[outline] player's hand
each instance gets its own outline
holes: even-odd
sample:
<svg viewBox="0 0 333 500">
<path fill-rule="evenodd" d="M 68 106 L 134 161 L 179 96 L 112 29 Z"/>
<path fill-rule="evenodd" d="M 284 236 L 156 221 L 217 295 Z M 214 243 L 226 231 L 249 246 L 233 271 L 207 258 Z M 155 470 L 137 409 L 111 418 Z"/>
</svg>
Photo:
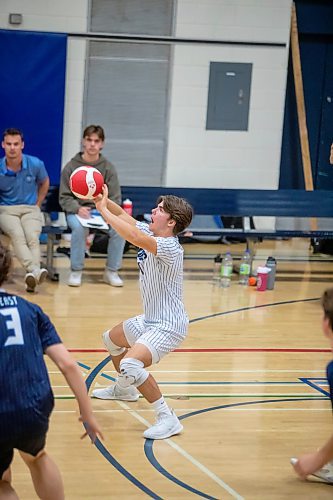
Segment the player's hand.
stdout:
<svg viewBox="0 0 333 500">
<path fill-rule="evenodd" d="M 332 164 L 333 166 L 333 143 L 332 143 L 330 151 L 330 164 Z"/>
<path fill-rule="evenodd" d="M 89 436 L 91 440 L 92 443 L 95 443 L 97 437 L 100 437 L 103 441 L 104 437 L 96 420 L 94 416 L 92 415 L 85 419 L 83 419 L 80 415 L 79 419 L 83 424 L 86 430 L 84 434 L 80 438 L 83 439 L 87 436 Z"/>
<path fill-rule="evenodd" d="M 102 190 L 102 194 L 98 195 L 93 201 L 95 202 L 96 208 L 100 213 L 101 213 L 103 209 L 107 207 L 108 193 L 108 188 L 106 184 L 104 184 Z"/>
<path fill-rule="evenodd" d="M 302 479 L 306 479 L 307 476 L 319 470 L 325 465 L 319 452 L 312 453 L 306 454 L 298 458 L 296 463 L 293 464 L 294 470 Z"/>
</svg>

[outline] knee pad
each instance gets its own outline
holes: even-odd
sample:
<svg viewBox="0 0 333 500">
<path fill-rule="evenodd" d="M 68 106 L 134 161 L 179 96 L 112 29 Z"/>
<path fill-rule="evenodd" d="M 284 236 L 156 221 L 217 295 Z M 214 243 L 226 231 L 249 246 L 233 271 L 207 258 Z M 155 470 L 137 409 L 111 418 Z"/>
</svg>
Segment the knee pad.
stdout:
<svg viewBox="0 0 333 500">
<path fill-rule="evenodd" d="M 133 358 L 123 358 L 120 363 L 120 373 L 118 377 L 118 382 L 119 386 L 125 389 L 132 385 L 138 387 L 144 383 L 150 374 L 144 369 L 144 362 L 140 361 Z"/>
<path fill-rule="evenodd" d="M 127 348 L 123 347 L 120 347 L 113 343 L 109 336 L 109 331 L 105 331 L 102 336 L 104 344 L 111 356 L 118 356 L 125 352 Z"/>
</svg>

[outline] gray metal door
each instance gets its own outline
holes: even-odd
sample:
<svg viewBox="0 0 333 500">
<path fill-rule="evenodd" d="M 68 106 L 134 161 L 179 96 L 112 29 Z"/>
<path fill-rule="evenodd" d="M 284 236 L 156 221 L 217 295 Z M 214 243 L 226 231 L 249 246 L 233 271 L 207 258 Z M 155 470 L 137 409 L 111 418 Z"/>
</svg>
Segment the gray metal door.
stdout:
<svg viewBox="0 0 333 500">
<path fill-rule="evenodd" d="M 248 121 L 251 83 L 252 63 L 240 63 L 210 62 L 210 68 L 209 87 L 206 130 L 248 130 Z"/>
<path fill-rule="evenodd" d="M 114 34 L 124 34 L 124 41 L 105 40 L 89 42 L 84 111 L 84 125 L 91 123 L 101 124 L 105 128 L 106 136 L 105 154 L 116 166 L 122 185 L 162 185 L 165 166 L 165 156 L 167 137 L 170 48 L 170 44 L 159 44 L 149 40 L 149 36 L 156 35 L 171 36 L 173 27 L 174 0 L 91 0 L 90 31 Z M 136 43 L 129 40 L 126 34 L 133 35 L 138 34 L 147 35 L 147 42 Z"/>
<path fill-rule="evenodd" d="M 111 42 L 90 42 L 85 108 L 85 124 L 98 123 L 104 127 L 107 135 L 104 153 L 116 166 L 122 185 L 161 185 L 164 171 L 167 130 L 167 90 L 168 86 L 170 47 L 165 45 L 121 43 Z"/>
</svg>

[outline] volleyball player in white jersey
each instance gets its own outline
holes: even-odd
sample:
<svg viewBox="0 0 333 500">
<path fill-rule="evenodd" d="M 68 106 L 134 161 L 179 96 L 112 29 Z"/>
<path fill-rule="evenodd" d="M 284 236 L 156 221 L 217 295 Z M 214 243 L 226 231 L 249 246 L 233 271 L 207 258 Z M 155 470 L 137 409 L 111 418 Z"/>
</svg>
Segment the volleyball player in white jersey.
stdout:
<svg viewBox="0 0 333 500">
<path fill-rule="evenodd" d="M 176 236 L 190 224 L 193 212 L 187 201 L 172 195 L 161 196 L 152 212 L 150 224 L 138 222 L 119 206 L 108 199 L 107 187 L 103 186 L 103 194 L 95 199 L 96 206 L 103 217 L 121 236 L 139 248 L 137 259 L 140 271 L 140 287 L 144 310 L 144 314 L 129 319 L 103 334 L 103 341 L 111 356 L 113 364 L 119 375 L 116 384 L 107 388 L 94 390 L 92 395 L 97 398 L 136 401 L 139 396 L 137 389 L 152 406 L 156 414 L 156 423 L 144 432 L 144 437 L 152 439 L 164 439 L 181 432 L 183 427 L 174 412 L 168 407 L 154 378 L 145 368 L 160 361 L 164 356 L 178 347 L 185 337 L 188 329 L 188 318 L 184 308 L 182 297 L 183 267 L 183 249 Z"/>
</svg>

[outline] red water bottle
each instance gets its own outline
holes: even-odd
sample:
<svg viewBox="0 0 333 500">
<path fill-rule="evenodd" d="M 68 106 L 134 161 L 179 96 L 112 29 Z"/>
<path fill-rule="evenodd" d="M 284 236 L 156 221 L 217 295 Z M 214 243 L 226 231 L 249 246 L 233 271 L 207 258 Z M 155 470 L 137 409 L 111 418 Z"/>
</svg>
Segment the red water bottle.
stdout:
<svg viewBox="0 0 333 500">
<path fill-rule="evenodd" d="M 132 216 L 133 208 L 133 204 L 131 200 L 127 198 L 123 201 L 123 205 L 122 206 L 123 210 L 131 216 Z"/>
</svg>

